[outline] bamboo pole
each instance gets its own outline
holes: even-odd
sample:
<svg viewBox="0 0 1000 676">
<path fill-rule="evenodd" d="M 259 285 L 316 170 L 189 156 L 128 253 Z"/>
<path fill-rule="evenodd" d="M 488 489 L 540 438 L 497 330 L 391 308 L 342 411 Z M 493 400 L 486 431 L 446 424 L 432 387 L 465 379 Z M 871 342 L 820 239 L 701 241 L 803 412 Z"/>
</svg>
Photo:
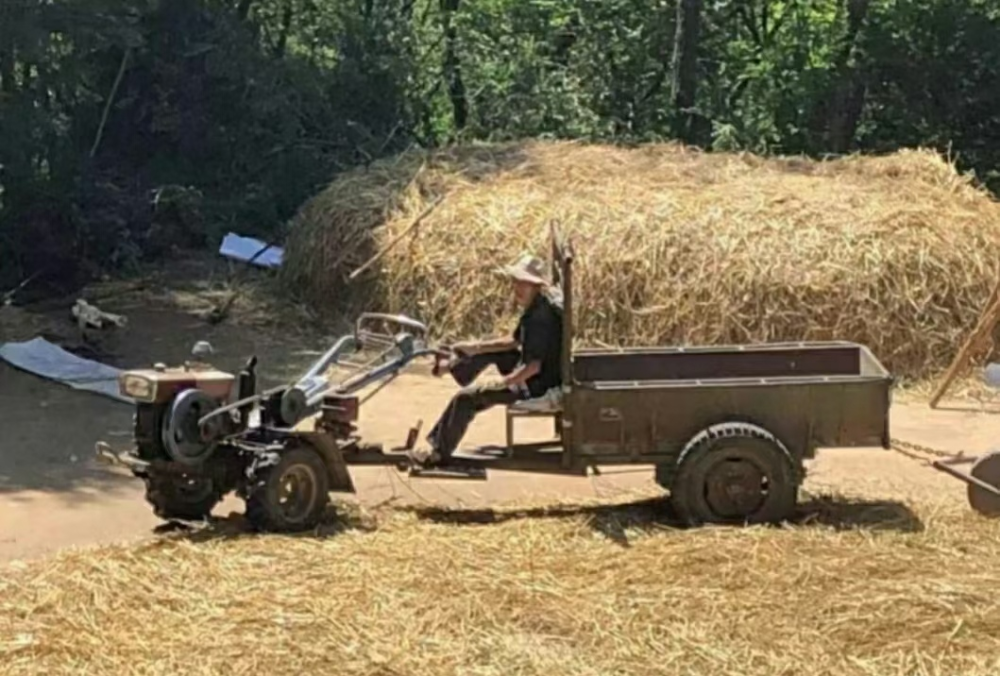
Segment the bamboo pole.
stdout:
<svg viewBox="0 0 1000 676">
<path fill-rule="evenodd" d="M 934 409 L 946 393 L 951 384 L 967 364 L 972 354 L 989 334 L 993 331 L 1000 319 L 1000 280 L 999 278 L 989 300 L 980 316 L 976 326 L 956 355 L 937 388 L 929 401 L 930 408 Z"/>
<path fill-rule="evenodd" d="M 375 263 L 385 254 L 400 242 L 422 222 L 444 199 L 444 195 L 439 195 L 401 232 L 393 239 L 361 266 L 352 272 L 349 276 L 349 280 L 352 281 Z"/>
<path fill-rule="evenodd" d="M 127 47 L 124 51 L 117 74 L 108 97 L 105 103 L 93 144 L 90 151 L 89 156 L 92 160 L 96 155 L 102 141 L 111 108 L 115 100 L 123 78 L 126 71 L 129 59 L 131 55 L 131 47 Z"/>
</svg>

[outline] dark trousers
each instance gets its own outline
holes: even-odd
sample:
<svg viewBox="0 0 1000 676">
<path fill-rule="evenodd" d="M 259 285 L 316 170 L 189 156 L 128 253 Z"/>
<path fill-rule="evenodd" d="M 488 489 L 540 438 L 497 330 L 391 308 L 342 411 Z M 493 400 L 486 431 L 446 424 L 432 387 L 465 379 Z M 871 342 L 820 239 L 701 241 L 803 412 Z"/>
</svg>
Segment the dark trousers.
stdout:
<svg viewBox="0 0 1000 676">
<path fill-rule="evenodd" d="M 523 398 L 521 394 L 511 390 L 502 384 L 470 385 L 488 366 L 495 366 L 502 375 L 510 374 L 517 366 L 520 360 L 520 351 L 513 350 L 497 353 L 476 355 L 461 360 L 452 366 L 451 375 L 462 388 L 451 400 L 426 439 L 444 460 L 448 459 L 459 445 L 469 425 L 477 414 L 494 406 L 511 404 Z"/>
</svg>

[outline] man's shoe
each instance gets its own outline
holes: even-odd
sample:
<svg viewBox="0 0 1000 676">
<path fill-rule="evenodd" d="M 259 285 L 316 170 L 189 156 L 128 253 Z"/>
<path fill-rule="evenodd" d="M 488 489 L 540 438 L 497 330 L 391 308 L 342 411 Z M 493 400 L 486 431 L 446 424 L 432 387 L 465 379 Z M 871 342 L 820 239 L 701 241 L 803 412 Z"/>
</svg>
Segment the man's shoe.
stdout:
<svg viewBox="0 0 1000 676">
<path fill-rule="evenodd" d="M 441 456 L 435 449 L 410 449 L 406 454 L 409 460 L 415 465 L 422 468 L 428 468 L 436 466 L 441 463 Z"/>
</svg>

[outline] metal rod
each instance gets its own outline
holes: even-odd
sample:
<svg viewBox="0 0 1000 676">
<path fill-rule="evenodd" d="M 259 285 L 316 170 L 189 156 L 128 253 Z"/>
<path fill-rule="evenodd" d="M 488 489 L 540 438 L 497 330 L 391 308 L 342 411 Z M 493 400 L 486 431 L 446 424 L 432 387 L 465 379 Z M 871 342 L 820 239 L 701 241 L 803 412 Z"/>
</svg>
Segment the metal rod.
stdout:
<svg viewBox="0 0 1000 676">
<path fill-rule="evenodd" d="M 976 462 L 980 456 L 959 456 L 952 458 L 941 459 L 934 461 L 943 465 L 947 465 L 951 466 L 956 465 L 968 464 Z"/>
<path fill-rule="evenodd" d="M 398 377 L 401 371 L 397 371 L 391 374 L 379 384 L 363 398 L 359 401 L 359 405 L 368 401 L 384 388 Z"/>
<path fill-rule="evenodd" d="M 243 406 L 254 403 L 286 389 L 286 386 L 278 386 L 258 394 L 236 401 L 214 410 L 199 419 L 198 423 L 199 427 L 215 417 L 232 410 L 240 408 Z"/>
<path fill-rule="evenodd" d="M 349 394 L 357 391 L 395 371 L 399 371 L 415 359 L 434 354 L 436 350 L 428 349 L 423 349 L 401 357 L 378 368 L 366 374 L 360 374 L 360 377 L 354 382 L 346 382 L 340 385 L 336 390 L 338 394 Z"/>
<path fill-rule="evenodd" d="M 212 419 L 225 413 L 262 400 L 280 392 L 284 390 L 301 389 L 309 400 L 309 393 L 314 392 L 319 387 L 326 389 L 325 378 L 320 377 L 334 362 L 338 361 L 340 355 L 356 346 L 355 336 L 349 335 L 340 338 L 330 349 L 314 362 L 305 374 L 291 387 L 284 385 L 275 387 L 258 394 L 233 402 L 211 412 L 199 419 L 199 426 L 203 425 Z"/>
<path fill-rule="evenodd" d="M 310 405 L 316 405 L 326 396 L 332 393 L 340 395 L 348 395 L 360 390 L 372 383 L 382 379 L 387 374 L 391 374 L 391 378 L 395 378 L 401 370 L 411 362 L 419 358 L 436 354 L 437 350 L 429 349 L 417 350 L 411 354 L 399 358 L 365 374 L 359 374 L 359 379 L 355 382 L 346 382 L 333 385 L 314 395 L 310 399 Z M 371 397 L 370 393 L 365 400 Z"/>
<path fill-rule="evenodd" d="M 341 337 L 334 346 L 318 359 L 310 368 L 300 380 L 299 382 L 319 375 L 326 371 L 331 364 L 336 361 L 341 352 L 346 352 L 349 347 L 354 347 L 356 344 L 355 336 L 351 335 Z"/>
<path fill-rule="evenodd" d="M 363 362 L 354 361 L 344 359 L 346 360 L 338 360 L 335 365 L 339 367 L 344 367 L 356 370 L 360 370 L 368 367 L 371 365 Z"/>
<path fill-rule="evenodd" d="M 377 368 L 376 370 L 371 370 L 366 373 L 356 373 L 340 383 L 331 387 L 338 389 L 352 389 L 356 382 L 366 382 L 368 377 L 373 373 L 378 372 Z M 389 355 L 395 348 L 395 343 L 393 346 L 386 349 L 360 367 L 360 370 L 367 369 L 372 369 L 377 364 L 384 361 L 385 357 Z M 386 366 L 396 363 L 397 360 L 386 363 Z"/>
<path fill-rule="evenodd" d="M 363 313 L 356 322 L 356 332 L 360 333 L 364 332 L 363 326 L 368 322 L 372 320 L 382 321 L 394 324 L 411 330 L 419 333 L 421 337 L 425 336 L 427 332 L 427 326 L 423 323 L 417 320 L 402 314 L 372 313 Z"/>
<path fill-rule="evenodd" d="M 961 480 L 969 485 L 973 485 L 984 490 L 993 495 L 1000 497 L 1000 489 L 985 482 L 971 475 L 960 471 L 940 461 L 933 461 L 931 466 L 952 476 Z"/>
</svg>

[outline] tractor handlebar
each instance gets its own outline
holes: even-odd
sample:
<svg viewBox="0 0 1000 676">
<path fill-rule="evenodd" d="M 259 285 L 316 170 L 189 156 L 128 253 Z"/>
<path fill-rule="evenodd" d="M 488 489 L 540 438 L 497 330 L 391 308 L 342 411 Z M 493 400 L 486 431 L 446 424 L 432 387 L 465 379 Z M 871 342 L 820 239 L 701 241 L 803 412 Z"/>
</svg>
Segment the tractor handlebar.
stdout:
<svg viewBox="0 0 1000 676">
<path fill-rule="evenodd" d="M 404 315 L 396 315 L 381 313 L 364 313 L 356 320 L 355 331 L 355 336 L 359 343 L 366 343 L 389 344 L 394 343 L 398 334 L 403 333 L 408 333 L 421 342 L 426 339 L 428 331 L 427 326 L 419 321 Z"/>
</svg>

